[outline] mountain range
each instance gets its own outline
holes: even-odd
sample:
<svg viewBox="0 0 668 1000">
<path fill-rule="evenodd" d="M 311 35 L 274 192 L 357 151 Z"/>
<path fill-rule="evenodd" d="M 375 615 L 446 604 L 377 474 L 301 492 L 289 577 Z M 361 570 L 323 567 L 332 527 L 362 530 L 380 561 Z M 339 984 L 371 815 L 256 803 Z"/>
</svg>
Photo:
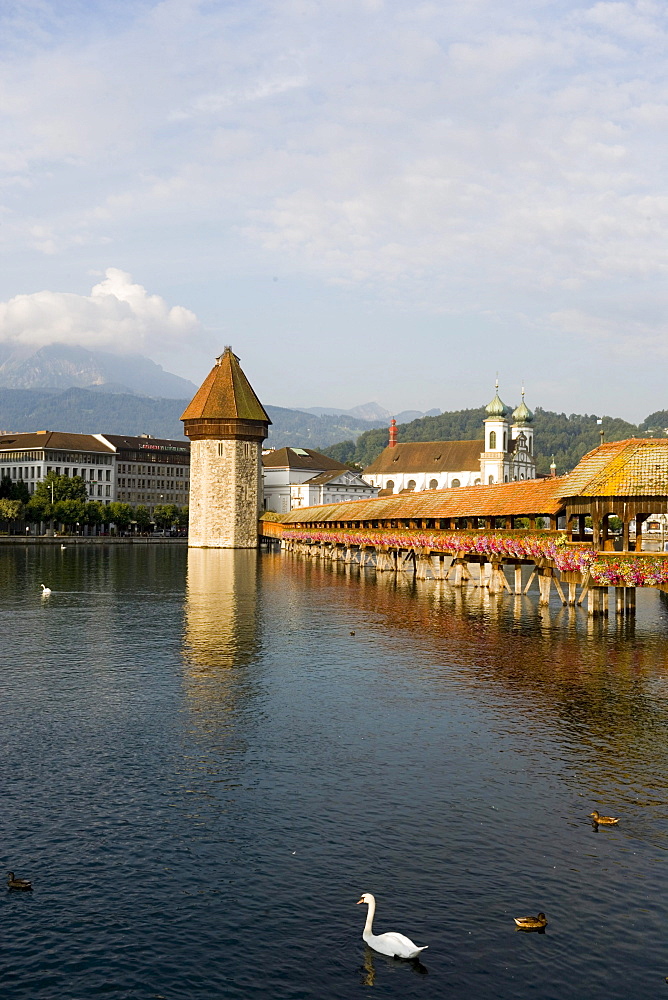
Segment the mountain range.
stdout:
<svg viewBox="0 0 668 1000">
<path fill-rule="evenodd" d="M 62 345 L 19 351 L 0 346 L 0 426 L 5 433 L 49 429 L 85 433 L 148 434 L 161 438 L 183 439 L 181 415 L 197 388 L 192 382 L 165 371 L 148 358 L 95 351 Z M 294 408 L 264 406 L 272 421 L 267 444 L 272 447 L 299 446 L 322 450 L 341 461 L 367 467 L 386 445 L 390 413 L 374 402 L 347 410 L 328 407 Z M 552 455 L 556 460 L 558 474 L 572 469 L 584 453 L 598 445 L 600 429 L 609 441 L 635 436 L 667 436 L 668 411 L 656 411 L 638 426 L 618 418 L 604 417 L 600 428 L 596 416 L 556 413 L 536 408 L 534 423 L 538 472 L 547 473 Z M 482 438 L 484 414 L 483 408 L 440 413 L 437 409 L 422 415 L 413 410 L 396 414 L 399 441 L 455 440 Z"/>
<path fill-rule="evenodd" d="M 64 390 L 72 387 L 85 388 L 110 393 L 137 394 L 160 398 L 191 398 L 198 387 L 188 380 L 165 371 L 161 366 L 142 355 L 115 354 L 57 343 L 38 348 L 0 344 L 0 388 Z"/>
<path fill-rule="evenodd" d="M 376 426 L 387 426 L 392 417 L 399 423 L 406 423 L 427 416 L 435 416 L 441 413 L 440 409 L 436 408 L 426 411 L 406 410 L 393 414 L 375 402 L 369 402 L 350 409 L 342 409 L 327 407 L 312 407 L 308 408 L 298 407 L 301 411 L 319 416 L 345 416 L 366 421 Z"/>
</svg>

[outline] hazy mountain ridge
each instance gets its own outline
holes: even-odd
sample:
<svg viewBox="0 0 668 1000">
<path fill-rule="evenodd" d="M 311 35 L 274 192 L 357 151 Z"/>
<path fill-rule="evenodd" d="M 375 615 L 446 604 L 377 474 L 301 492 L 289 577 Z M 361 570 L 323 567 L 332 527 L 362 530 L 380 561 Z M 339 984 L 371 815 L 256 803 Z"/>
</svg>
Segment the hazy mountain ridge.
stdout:
<svg viewBox="0 0 668 1000">
<path fill-rule="evenodd" d="M 83 433 L 101 432 L 136 435 L 144 432 L 156 437 L 179 439 L 183 437 L 183 427 L 180 417 L 191 398 L 164 399 L 104 391 L 104 386 L 93 389 L 70 388 L 61 393 L 55 390 L 0 389 L 0 429 L 6 433 L 49 429 Z M 321 449 L 342 439 L 356 437 L 369 427 L 369 422 L 341 417 L 321 417 L 267 404 L 266 409 L 272 422 L 267 443 L 271 447 L 306 446 Z"/>
<path fill-rule="evenodd" d="M 0 389 L 0 429 L 5 432 L 59 430 L 82 433 L 103 432 L 134 435 L 146 433 L 156 437 L 183 439 L 183 427 L 180 418 L 190 399 L 152 398 L 135 394 L 109 393 L 98 387 L 93 389 L 71 388 L 61 392 L 54 390 Z M 270 447 L 304 446 L 325 452 L 341 461 L 369 465 L 388 443 L 387 426 L 369 429 L 368 421 L 342 416 L 320 416 L 286 408 L 267 405 L 266 410 L 272 422 L 267 443 Z M 553 454 L 560 473 L 573 469 L 583 454 L 600 444 L 599 428 L 595 415 L 557 414 L 537 408 L 534 421 L 538 472 L 547 473 Z M 455 440 L 482 438 L 484 409 L 479 408 L 444 413 L 398 425 L 398 441 Z M 666 436 L 668 411 L 656 411 L 638 425 L 616 418 L 604 417 L 602 428 L 608 441 L 637 436 Z"/>
<path fill-rule="evenodd" d="M 143 355 L 116 354 L 63 344 L 52 344 L 38 349 L 12 348 L 5 344 L 0 352 L 0 387 L 13 389 L 62 390 L 74 387 L 83 388 L 94 388 L 110 393 L 137 394 L 158 398 L 181 398 L 193 396 L 197 387 L 189 380 L 165 371 L 162 367 Z"/>
<path fill-rule="evenodd" d="M 397 423 L 405 423 L 426 416 L 434 416 L 440 414 L 441 410 L 436 408 L 426 411 L 406 410 L 393 414 L 374 401 L 348 409 L 343 409 L 332 407 L 297 407 L 300 411 L 320 416 L 344 416 L 362 420 L 377 426 L 387 426 L 394 415 Z"/>
</svg>

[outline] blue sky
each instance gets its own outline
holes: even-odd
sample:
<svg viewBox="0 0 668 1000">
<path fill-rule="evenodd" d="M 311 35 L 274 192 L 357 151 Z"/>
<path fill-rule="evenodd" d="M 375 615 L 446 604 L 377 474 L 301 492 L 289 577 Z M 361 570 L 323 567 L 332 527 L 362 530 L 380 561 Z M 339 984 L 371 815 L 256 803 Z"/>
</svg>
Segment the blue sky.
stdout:
<svg viewBox="0 0 668 1000">
<path fill-rule="evenodd" d="M 667 406 L 667 244 L 668 7 L 662 2 L 549 2 L 545 0 L 274 0 L 81 3 L 4 0 L 0 7 L 0 340 L 27 346 L 57 341 L 146 353 L 168 369 L 200 382 L 223 345 L 231 343 L 262 400 L 277 405 L 352 405 L 374 399 L 391 410 L 470 407 L 491 399 L 497 370 L 503 399 L 515 404 L 524 379 L 529 405 L 569 412 L 609 413 L 635 420 Z"/>
</svg>

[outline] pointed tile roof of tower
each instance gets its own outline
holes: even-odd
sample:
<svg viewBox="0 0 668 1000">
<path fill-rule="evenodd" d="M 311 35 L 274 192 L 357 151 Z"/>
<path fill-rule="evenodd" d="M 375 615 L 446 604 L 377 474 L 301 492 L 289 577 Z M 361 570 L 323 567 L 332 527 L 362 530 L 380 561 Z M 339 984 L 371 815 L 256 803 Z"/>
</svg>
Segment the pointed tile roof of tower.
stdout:
<svg viewBox="0 0 668 1000">
<path fill-rule="evenodd" d="M 182 415 L 181 420 L 242 420 L 259 421 L 270 425 L 271 421 L 239 365 L 239 359 L 232 351 L 231 347 L 227 346 L 222 354 L 216 359 L 216 363 Z"/>
</svg>

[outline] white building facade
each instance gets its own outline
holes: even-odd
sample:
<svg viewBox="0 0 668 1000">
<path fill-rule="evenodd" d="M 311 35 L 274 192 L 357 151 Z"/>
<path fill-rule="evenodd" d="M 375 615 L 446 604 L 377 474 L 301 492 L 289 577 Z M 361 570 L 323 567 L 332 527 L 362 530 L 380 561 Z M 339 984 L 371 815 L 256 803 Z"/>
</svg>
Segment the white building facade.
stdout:
<svg viewBox="0 0 668 1000">
<path fill-rule="evenodd" d="M 361 474 L 337 461 L 310 449 L 294 448 L 284 448 L 262 453 L 264 509 L 278 513 L 286 513 L 295 508 L 376 497 L 378 490 L 363 478 Z"/>
<path fill-rule="evenodd" d="M 85 481 L 89 499 L 107 504 L 116 499 L 115 456 L 113 448 L 93 435 L 46 431 L 12 434 L 0 436 L 0 477 L 8 476 L 13 483 L 24 482 L 31 496 L 35 491 L 36 485 L 44 479 L 49 472 L 71 478 L 79 477 Z"/>
</svg>

